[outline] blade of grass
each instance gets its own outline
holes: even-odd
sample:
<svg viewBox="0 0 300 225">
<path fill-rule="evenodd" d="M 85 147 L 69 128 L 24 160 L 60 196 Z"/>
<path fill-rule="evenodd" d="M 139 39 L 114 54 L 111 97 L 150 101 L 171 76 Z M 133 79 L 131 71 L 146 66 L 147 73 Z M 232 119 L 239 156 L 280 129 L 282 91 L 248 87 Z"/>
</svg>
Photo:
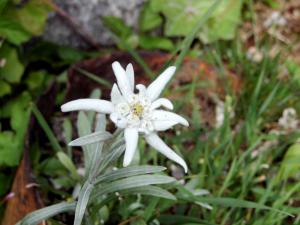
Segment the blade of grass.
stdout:
<svg viewBox="0 0 300 225">
<path fill-rule="evenodd" d="M 212 222 L 206 221 L 195 217 L 187 216 L 177 215 L 161 214 L 158 219 L 161 223 L 161 224 L 170 225 L 186 224 L 190 223 L 189 224 L 193 223 L 201 225 L 217 225 L 214 223 L 210 223 Z"/>
<path fill-rule="evenodd" d="M 261 115 L 268 107 L 273 100 L 280 86 L 279 83 L 274 87 L 274 88 L 271 93 L 270 93 L 266 99 L 263 103 L 263 104 L 260 108 L 258 114 L 259 115 Z"/>
<path fill-rule="evenodd" d="M 112 86 L 112 84 L 108 81 L 87 71 L 79 68 L 74 68 L 76 71 L 96 82 L 106 87 L 111 88 Z"/>
<path fill-rule="evenodd" d="M 209 204 L 216 205 L 220 205 L 225 207 L 244 208 L 250 208 L 262 210 L 268 210 L 286 215 L 293 217 L 295 217 L 291 214 L 273 207 L 271 207 L 254 202 L 245 200 L 232 198 L 220 197 L 215 197 L 217 198 L 211 197 L 194 197 L 194 199 L 196 199 L 202 202 L 205 202 Z"/>
<path fill-rule="evenodd" d="M 45 119 L 42 114 L 36 106 L 35 104 L 32 104 L 32 111 L 40 126 L 41 126 L 49 140 L 51 145 L 56 152 L 63 151 L 62 148 L 59 143 Z"/>
</svg>

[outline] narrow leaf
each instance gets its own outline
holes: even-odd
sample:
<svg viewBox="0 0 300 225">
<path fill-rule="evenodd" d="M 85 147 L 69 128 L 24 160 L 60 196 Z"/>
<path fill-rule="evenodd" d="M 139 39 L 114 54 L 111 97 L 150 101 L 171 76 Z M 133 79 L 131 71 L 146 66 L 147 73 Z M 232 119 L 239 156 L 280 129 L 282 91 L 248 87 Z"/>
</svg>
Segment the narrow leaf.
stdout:
<svg viewBox="0 0 300 225">
<path fill-rule="evenodd" d="M 70 146 L 81 146 L 90 144 L 98 142 L 105 141 L 113 137 L 112 136 L 109 132 L 102 131 L 98 131 L 100 132 L 95 132 L 85 136 L 78 138 L 74 140 L 69 143 Z"/>
<path fill-rule="evenodd" d="M 108 81 L 102 78 L 101 77 L 91 73 L 85 70 L 79 68 L 75 68 L 75 70 L 94 81 L 95 81 L 101 85 L 105 86 L 106 87 L 111 88 L 112 84 Z"/>
<path fill-rule="evenodd" d="M 80 137 L 82 137 L 88 135 L 92 133 L 92 124 L 85 113 L 81 111 L 82 112 L 79 112 L 77 120 L 77 128 L 79 136 Z M 84 163 L 86 171 L 87 175 L 88 174 L 90 170 L 90 166 L 88 162 L 91 160 L 91 156 L 92 152 L 96 145 L 94 144 L 90 144 L 92 145 L 82 146 L 84 153 Z"/>
<path fill-rule="evenodd" d="M 120 194 L 123 196 L 130 195 L 134 195 L 138 194 L 163 198 L 171 200 L 176 200 L 176 198 L 174 195 L 167 191 L 159 187 L 150 185 L 146 185 L 148 186 L 130 188 L 125 190 L 120 191 Z M 116 198 L 116 195 L 110 195 L 104 199 L 101 203 L 97 205 L 97 208 L 100 208 L 105 205 L 112 201 Z"/>
<path fill-rule="evenodd" d="M 16 224 L 17 225 L 36 225 L 42 221 L 54 216 L 58 214 L 70 211 L 74 211 L 75 210 L 76 202 L 70 202 L 72 203 L 65 202 L 61 202 L 63 203 L 60 203 L 50 206 L 37 210 L 29 214 Z"/>
<path fill-rule="evenodd" d="M 273 211 L 287 215 L 292 217 L 294 216 L 290 214 L 281 210 L 264 205 L 254 202 L 240 199 L 228 198 L 216 197 L 218 198 L 210 197 L 195 197 L 196 200 L 210 204 L 220 205 L 226 207 L 245 208 L 252 208 L 260 210 L 268 210 Z"/>
<path fill-rule="evenodd" d="M 111 182 L 122 178 L 140 175 L 145 174 L 161 172 L 167 168 L 160 166 L 153 166 L 145 165 L 143 166 L 132 166 L 113 171 L 107 174 L 105 174 L 101 176 L 96 179 L 95 184 L 99 183 L 100 182 Z"/>
<path fill-rule="evenodd" d="M 83 185 L 83 186 L 81 190 L 80 191 L 77 204 L 76 207 L 75 214 L 74 225 L 80 225 L 82 221 L 86 208 L 87 207 L 90 196 L 91 193 L 94 187 L 91 183 L 87 182 Z"/>
<path fill-rule="evenodd" d="M 101 166 L 99 170 L 101 170 L 105 168 L 110 164 L 118 159 L 122 154 L 125 150 L 125 145 L 123 140 L 122 140 L 118 142 L 118 143 L 115 147 L 111 149 L 109 153 L 103 158 Z"/>
<path fill-rule="evenodd" d="M 51 129 L 47 123 L 41 112 L 40 112 L 36 106 L 36 105 L 33 104 L 32 109 L 32 111 L 37 120 L 39 124 L 42 128 L 46 134 L 54 150 L 58 152 L 63 150 L 62 149 L 60 145 L 59 144 L 59 143 Z"/>
<path fill-rule="evenodd" d="M 188 223 L 192 223 L 206 225 L 217 225 L 213 223 L 211 223 L 208 221 L 202 220 L 198 218 L 194 217 L 178 215 L 170 215 L 162 214 L 164 215 L 160 215 L 158 219 L 161 223 L 161 224 L 170 225 L 176 225 Z"/>
<path fill-rule="evenodd" d="M 139 175 L 141 176 L 137 176 L 126 178 L 119 180 L 103 185 L 100 186 L 99 190 L 95 193 L 94 194 L 93 199 L 95 199 L 103 195 L 127 189 L 136 187 L 140 187 L 149 185 L 158 184 L 164 184 L 173 182 L 176 180 L 173 178 L 168 176 L 158 175 Z"/>
<path fill-rule="evenodd" d="M 157 186 L 148 185 L 148 186 L 133 188 L 122 191 L 121 193 L 125 195 L 126 194 L 139 194 L 152 196 L 162 198 L 173 200 L 176 200 L 176 197 L 172 194 L 164 189 Z"/>
</svg>

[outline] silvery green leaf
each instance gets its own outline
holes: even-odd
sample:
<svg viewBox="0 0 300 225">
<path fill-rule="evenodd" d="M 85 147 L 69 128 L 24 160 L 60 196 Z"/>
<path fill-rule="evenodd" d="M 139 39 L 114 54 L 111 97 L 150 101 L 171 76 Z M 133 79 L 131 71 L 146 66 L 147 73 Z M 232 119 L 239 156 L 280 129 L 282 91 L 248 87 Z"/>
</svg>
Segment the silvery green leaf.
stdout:
<svg viewBox="0 0 300 225">
<path fill-rule="evenodd" d="M 105 141 L 111 138 L 112 138 L 112 136 L 109 132 L 103 131 L 99 131 L 81 137 L 74 140 L 69 143 L 70 146 L 82 146 L 95 143 L 98 142 Z"/>
<path fill-rule="evenodd" d="M 77 120 L 77 128 L 79 136 L 80 137 L 82 137 L 92 133 L 91 124 L 87 116 L 83 111 L 79 112 Z M 95 146 L 96 145 L 88 145 L 86 146 L 82 146 L 84 153 L 84 161 L 86 169 L 86 171 L 89 171 L 89 166 L 88 162 L 89 162 L 91 157 L 90 155 L 90 151 L 92 151 Z"/>
<path fill-rule="evenodd" d="M 78 183 L 74 186 L 72 193 L 72 197 L 73 199 L 77 199 L 79 195 L 81 189 L 81 185 L 82 184 Z"/>
<path fill-rule="evenodd" d="M 131 166 L 119 169 L 115 171 L 112 171 L 97 178 L 95 182 L 96 183 L 103 182 L 111 182 L 115 180 L 127 177 L 140 175 L 145 174 L 161 172 L 167 168 L 160 166 L 154 166 L 144 165 L 142 166 Z"/>
<path fill-rule="evenodd" d="M 91 123 L 89 121 L 87 116 L 85 112 L 80 111 L 78 115 L 77 123 L 77 127 L 78 131 L 80 137 L 90 134 L 92 132 Z"/>
<path fill-rule="evenodd" d="M 164 184 L 173 182 L 176 180 L 173 178 L 168 176 L 158 175 L 138 175 L 140 176 L 136 176 L 122 179 L 106 184 L 98 186 L 100 187 L 98 192 L 94 192 L 93 197 L 93 199 L 101 196 L 107 194 L 131 188 L 144 186 L 156 184 Z"/>
<path fill-rule="evenodd" d="M 167 191 L 157 186 L 148 185 L 148 186 L 139 187 L 135 188 L 131 188 L 123 191 L 120 193 L 124 195 L 129 194 L 137 194 L 148 195 L 157 197 L 164 198 L 172 200 L 176 200 L 176 198 L 174 195 Z"/>
<path fill-rule="evenodd" d="M 214 208 L 212 206 L 206 203 L 205 203 L 199 201 L 195 201 L 195 205 L 196 204 L 200 206 L 209 210 L 212 210 Z"/>
<path fill-rule="evenodd" d="M 67 202 L 63 202 L 57 204 L 40 209 L 33 212 L 24 217 L 21 221 L 20 221 L 15 225 L 35 225 L 39 223 L 44 220 L 46 220 L 51 217 L 61 213 L 70 211 L 74 211 L 76 206 L 76 202 L 70 202 L 72 203 Z"/>
<path fill-rule="evenodd" d="M 95 159 L 93 158 L 95 154 L 100 153 L 98 152 L 103 150 L 102 149 L 103 144 L 97 144 L 93 143 L 85 146 L 82 146 L 84 153 L 84 163 L 86 171 L 86 175 L 88 175 L 90 174 L 91 166 L 95 164 L 90 163 Z M 92 132 L 92 122 L 89 121 L 87 116 L 84 112 L 80 112 L 78 116 L 77 125 L 78 132 L 80 137 L 87 136 L 85 135 L 90 135 Z M 97 150 L 96 152 L 94 151 Z"/>
<path fill-rule="evenodd" d="M 137 187 L 126 189 L 119 192 L 119 194 L 123 196 L 130 195 L 134 195 L 138 194 L 151 196 L 168 199 L 172 200 L 176 200 L 176 198 L 174 195 L 167 191 L 159 187 L 150 185 L 146 185 L 148 186 Z M 109 195 L 101 201 L 99 202 L 101 203 L 96 206 L 100 208 L 107 204 L 113 200 L 118 196 L 115 195 Z"/>
<path fill-rule="evenodd" d="M 74 225 L 80 225 L 82 221 L 83 217 L 87 207 L 91 192 L 92 192 L 94 186 L 91 183 L 87 182 L 83 185 L 83 186 L 81 190 L 80 191 L 77 204 L 76 207 L 75 214 Z"/>
<path fill-rule="evenodd" d="M 105 131 L 106 129 L 106 123 L 107 123 L 105 114 L 97 114 L 96 117 L 96 127 L 95 131 Z"/>
<path fill-rule="evenodd" d="M 89 180 L 92 180 L 97 173 L 98 170 L 100 166 L 102 154 L 102 151 L 104 143 L 102 142 L 98 142 L 94 149 L 91 153 L 90 161 L 88 161 L 89 166 L 90 170 L 85 174 L 87 175 Z"/>
<path fill-rule="evenodd" d="M 110 149 L 110 152 L 106 155 L 105 156 L 102 161 L 101 167 L 98 169 L 101 170 L 105 168 L 113 162 L 117 160 L 122 154 L 125 150 L 125 147 L 124 140 L 120 140 L 116 143 L 112 145 L 114 146 Z"/>
<path fill-rule="evenodd" d="M 204 189 L 194 189 L 193 191 L 194 195 L 199 196 L 211 194 L 210 193 L 208 190 Z"/>
</svg>

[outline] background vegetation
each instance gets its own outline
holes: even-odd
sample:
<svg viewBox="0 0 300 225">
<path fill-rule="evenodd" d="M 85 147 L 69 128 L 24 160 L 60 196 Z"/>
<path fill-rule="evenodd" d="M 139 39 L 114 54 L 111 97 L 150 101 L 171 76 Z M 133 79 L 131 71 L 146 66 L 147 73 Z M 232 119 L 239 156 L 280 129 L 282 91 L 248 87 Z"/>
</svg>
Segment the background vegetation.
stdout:
<svg viewBox="0 0 300 225">
<path fill-rule="evenodd" d="M 208 84 L 197 76 L 180 86 L 173 85 L 165 95 L 171 94 L 177 111 L 189 118 L 191 128 L 166 133 L 164 138 L 187 160 L 190 170 L 186 176 L 181 170 L 154 151 L 150 151 L 143 141 L 139 143 L 139 153 L 136 157 L 135 164 L 155 164 L 168 166 L 167 172 L 184 184 L 184 190 L 173 186 L 167 187 L 177 197 L 177 201 L 143 196 L 117 196 L 95 212 L 90 212 L 95 223 L 122 224 L 262 224 L 300 224 L 299 206 L 300 196 L 299 164 L 300 160 L 299 127 L 300 50 L 299 43 L 300 4 L 296 1 L 265 0 L 261 1 L 225 0 L 221 1 L 197 0 L 193 1 L 175 0 L 148 0 L 144 6 L 139 19 L 139 28 L 136 32 L 119 18 L 109 16 L 101 18 L 116 42 L 116 46 L 86 51 L 43 41 L 39 36 L 43 33 L 48 14 L 56 10 L 51 1 L 45 0 L 0 0 L 0 177 L 1 215 L 4 210 L 16 169 L 21 159 L 30 113 L 38 114 L 38 109 L 31 106 L 54 80 L 61 84 L 61 90 L 55 101 L 58 107 L 64 100 L 68 69 L 75 63 L 85 59 L 95 58 L 118 50 L 127 51 L 141 64 L 150 77 L 154 76 L 140 56 L 138 50 L 163 51 L 175 56 L 171 63 L 180 66 L 185 56 L 201 60 L 214 68 L 215 73 L 222 82 L 218 84 L 225 90 L 222 94 L 211 92 L 204 93 L 198 90 L 209 90 Z M 80 171 L 72 167 L 79 166 L 77 154 L 65 145 L 70 140 L 70 119 L 63 118 L 64 138 L 56 141 L 73 166 L 67 166 L 64 156 L 59 157 L 53 149 L 53 141 L 45 146 L 33 145 L 31 151 L 31 164 L 44 201 L 47 205 L 74 198 L 74 194 L 80 185 Z M 295 216 L 291 217 L 273 210 L 260 210 L 256 205 L 240 200 L 247 200 L 282 210 Z M 228 83 L 227 73 L 238 77 L 241 85 L 235 91 Z M 58 219 L 69 225 L 68 216 L 51 219 L 51 224 L 59 224 Z M 54 130 L 52 120 L 46 123 Z M 212 197 L 206 199 L 203 195 Z"/>
</svg>

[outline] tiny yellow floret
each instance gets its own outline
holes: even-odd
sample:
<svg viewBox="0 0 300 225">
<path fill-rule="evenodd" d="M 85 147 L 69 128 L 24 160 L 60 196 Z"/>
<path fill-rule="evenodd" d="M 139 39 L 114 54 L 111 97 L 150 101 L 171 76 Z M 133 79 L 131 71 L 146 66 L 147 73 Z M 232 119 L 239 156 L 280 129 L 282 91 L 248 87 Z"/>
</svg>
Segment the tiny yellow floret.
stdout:
<svg viewBox="0 0 300 225">
<path fill-rule="evenodd" d="M 133 104 L 131 108 L 134 115 L 140 118 L 143 114 L 144 110 L 144 108 L 140 103 L 136 103 L 134 104 Z"/>
</svg>

